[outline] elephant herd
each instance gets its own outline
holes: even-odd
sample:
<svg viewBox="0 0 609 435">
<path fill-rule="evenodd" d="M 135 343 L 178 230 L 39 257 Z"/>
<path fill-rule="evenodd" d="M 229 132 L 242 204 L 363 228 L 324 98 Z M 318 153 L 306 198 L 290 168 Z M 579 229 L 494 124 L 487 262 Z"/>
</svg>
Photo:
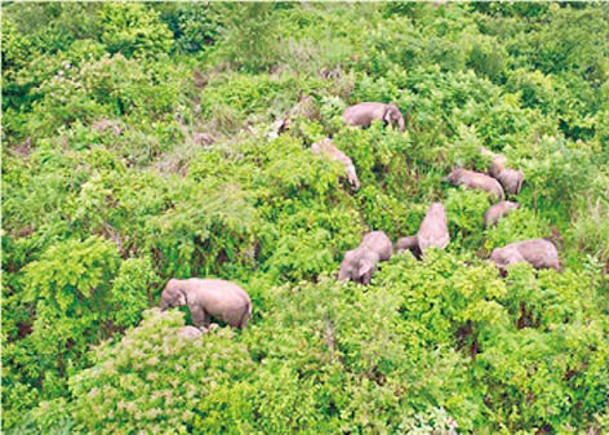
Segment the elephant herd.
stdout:
<svg viewBox="0 0 609 435">
<path fill-rule="evenodd" d="M 191 279 L 170 279 L 162 293 L 160 305 L 161 310 L 177 306 L 188 305 L 195 327 L 187 326 L 180 330 L 179 335 L 190 338 L 198 336 L 215 326 L 210 324 L 211 318 L 221 319 L 232 327 L 245 328 L 251 315 L 252 303 L 247 293 L 235 283 L 219 279 Z M 507 167 L 507 159 L 481 147 L 480 152 L 492 160 L 487 174 L 459 168 L 454 169 L 444 180 L 455 186 L 464 186 L 469 189 L 478 189 L 490 193 L 497 202 L 486 211 L 484 218 L 484 228 L 492 226 L 512 211 L 520 208 L 519 204 L 505 200 L 506 193 L 514 195 L 520 192 L 524 178 L 523 170 Z M 378 264 L 388 260 L 393 256 L 394 247 L 388 236 L 383 231 L 371 231 L 364 235 L 359 246 L 345 253 L 338 272 L 338 280 L 349 280 L 365 285 L 369 284 Z M 399 238 L 395 245 L 395 252 L 409 251 L 419 260 L 423 260 L 425 251 L 430 248 L 444 249 L 450 241 L 446 212 L 442 203 L 436 202 L 430 205 L 416 235 Z M 548 268 L 561 269 L 557 248 L 547 239 L 534 239 L 509 244 L 493 250 L 489 258 L 505 275 L 505 268 L 509 265 L 521 262 L 527 262 L 537 269 Z M 368 127 L 375 120 L 388 124 L 395 124 L 401 132 L 405 129 L 404 117 L 395 105 L 373 102 L 364 102 L 349 107 L 344 111 L 343 119 L 347 124 L 358 127 Z M 346 178 L 354 190 L 358 190 L 360 186 L 355 167 L 351 159 L 334 145 L 331 139 L 327 138 L 311 146 L 312 152 L 344 164 Z"/>
</svg>

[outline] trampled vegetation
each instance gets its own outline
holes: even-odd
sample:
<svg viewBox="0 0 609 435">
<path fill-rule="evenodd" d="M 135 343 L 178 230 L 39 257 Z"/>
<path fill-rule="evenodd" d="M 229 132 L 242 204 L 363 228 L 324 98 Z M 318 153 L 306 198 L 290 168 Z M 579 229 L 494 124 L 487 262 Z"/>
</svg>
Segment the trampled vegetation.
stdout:
<svg viewBox="0 0 609 435">
<path fill-rule="evenodd" d="M 346 4 L 28 3 L 2 5 L 3 188 L 2 423 L 4 433 L 349 433 L 476 434 L 608 433 L 609 426 L 609 4 L 481 3 L 435 5 L 420 3 Z M 249 292 L 254 308 L 248 329 L 219 328 L 196 340 L 180 339 L 175 330 L 191 321 L 187 308 L 158 313 L 159 294 L 169 278 L 221 277 L 238 283 Z M 380 265 L 369 286 L 336 281 L 339 261 L 371 229 L 386 231 L 392 240 L 416 233 L 430 202 L 445 204 L 451 241 L 445 250 L 430 250 L 422 262 L 405 252 Z M 485 171 L 489 162 L 478 152 L 481 146 L 503 154 L 526 174 L 517 209 L 493 227 L 483 230 L 483 217 L 492 200 L 486 193 L 449 186 L 441 180 L 456 166 Z M 512 265 L 505 279 L 487 259 L 491 251 L 510 242 L 546 236 L 559 247 L 563 270 L 534 270 L 527 264 Z M 407 116 L 405 133 L 376 122 L 367 130 L 346 126 L 340 117 L 347 106 L 363 101 L 394 103 Z M 309 146 L 328 136 L 354 163 L 362 187 L 354 193 L 339 164 L 312 153 Z M 287 130 L 275 138 L 273 124 L 288 117 Z"/>
</svg>

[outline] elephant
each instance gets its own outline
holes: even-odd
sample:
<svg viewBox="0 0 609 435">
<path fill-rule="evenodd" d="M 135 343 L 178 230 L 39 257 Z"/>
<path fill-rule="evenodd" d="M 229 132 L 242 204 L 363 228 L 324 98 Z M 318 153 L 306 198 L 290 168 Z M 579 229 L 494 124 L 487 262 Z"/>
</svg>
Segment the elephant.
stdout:
<svg viewBox="0 0 609 435">
<path fill-rule="evenodd" d="M 312 153 L 326 155 L 331 159 L 340 162 L 344 165 L 348 180 L 351 185 L 353 190 L 357 191 L 360 187 L 360 183 L 354 166 L 352 160 L 335 146 L 331 139 L 326 138 L 316 143 L 311 146 Z"/>
<path fill-rule="evenodd" d="M 428 248 L 433 247 L 443 249 L 447 246 L 450 240 L 445 209 L 441 203 L 432 203 L 429 207 L 417 234 L 418 245 L 421 252 Z"/>
<path fill-rule="evenodd" d="M 505 195 L 501 184 L 495 179 L 485 174 L 467 170 L 462 168 L 456 168 L 443 180 L 451 183 L 456 186 L 463 185 L 470 189 L 480 189 L 492 194 L 501 201 L 505 200 Z"/>
<path fill-rule="evenodd" d="M 497 178 L 499 175 L 499 173 L 505 169 L 507 162 L 506 157 L 500 154 L 494 153 L 487 149 L 481 146 L 480 151 L 482 155 L 492 158 L 491 164 L 489 167 L 489 173 L 493 178 Z"/>
<path fill-rule="evenodd" d="M 400 238 L 396 243 L 396 247 L 395 248 L 397 253 L 403 252 L 407 250 L 410 251 L 415 258 L 420 259 L 422 253 L 420 249 L 418 239 L 416 235 L 414 236 L 409 236 Z"/>
<path fill-rule="evenodd" d="M 516 170 L 512 169 L 505 169 L 500 172 L 497 178 L 503 187 L 506 192 L 512 194 L 518 194 L 521 190 L 524 179 L 524 172 L 520 169 Z"/>
<path fill-rule="evenodd" d="M 356 282 L 367 285 L 370 281 L 373 274 L 376 270 L 377 263 L 381 261 L 387 261 L 391 258 L 393 251 L 393 247 L 391 241 L 383 231 L 371 231 L 364 235 L 360 244 L 357 248 L 346 252 L 343 260 L 340 265 L 338 280 L 345 280 L 349 279 Z"/>
<path fill-rule="evenodd" d="M 203 330 L 193 326 L 185 326 L 181 328 L 180 328 L 177 335 L 183 338 L 192 339 L 199 337 L 205 332 Z"/>
<path fill-rule="evenodd" d="M 521 262 L 527 262 L 537 269 L 550 268 L 560 271 L 560 261 L 557 249 L 552 242 L 545 239 L 533 239 L 509 244 L 501 248 L 497 248 L 493 250 L 490 256 L 490 260 L 495 263 L 497 267 L 503 270 L 509 265 Z"/>
<path fill-rule="evenodd" d="M 498 180 L 506 192 L 510 194 L 518 194 L 522 186 L 524 178 L 524 172 L 520 169 L 517 170 L 506 168 L 507 160 L 503 155 L 494 153 L 482 147 L 480 148 L 481 154 L 493 158 L 489 170 L 489 174 L 494 178 Z"/>
<path fill-rule="evenodd" d="M 379 254 L 366 246 L 361 245 L 356 248 L 346 252 L 343 260 L 340 265 L 338 276 L 338 280 L 351 280 L 361 284 L 368 285 L 374 272 L 376 271 L 376 266 L 380 259 Z"/>
<path fill-rule="evenodd" d="M 497 225 L 498 221 L 504 217 L 512 211 L 520 208 L 520 205 L 517 203 L 509 201 L 503 201 L 491 206 L 486 212 L 484 218 L 484 227 L 486 228 Z"/>
<path fill-rule="evenodd" d="M 372 251 L 377 253 L 379 257 L 379 261 L 386 261 L 390 260 L 393 252 L 393 248 L 392 243 L 388 236 L 382 231 L 372 231 L 364 234 L 362 241 L 361 246 L 365 246 Z"/>
<path fill-rule="evenodd" d="M 193 322 L 198 327 L 209 327 L 211 317 L 221 319 L 231 326 L 242 329 L 246 327 L 251 314 L 252 306 L 249 296 L 242 288 L 231 282 L 220 279 L 207 279 L 191 278 L 189 279 L 170 279 L 161 295 L 160 310 L 165 310 L 172 307 L 187 305 L 190 310 Z"/>
<path fill-rule="evenodd" d="M 397 123 L 400 132 L 405 131 L 405 124 L 404 117 L 396 105 L 374 102 L 363 102 L 346 108 L 343 115 L 343 119 L 348 125 L 365 127 L 370 126 L 373 120 L 383 121 L 385 125 L 390 124 Z"/>
</svg>

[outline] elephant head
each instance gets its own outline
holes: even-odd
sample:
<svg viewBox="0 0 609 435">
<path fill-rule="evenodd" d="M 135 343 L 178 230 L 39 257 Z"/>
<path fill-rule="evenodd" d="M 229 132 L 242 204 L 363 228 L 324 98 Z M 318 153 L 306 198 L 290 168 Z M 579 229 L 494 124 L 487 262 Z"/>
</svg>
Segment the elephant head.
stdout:
<svg viewBox="0 0 609 435">
<path fill-rule="evenodd" d="M 365 247 L 361 246 L 346 253 L 344 258 L 340 265 L 338 277 L 339 280 L 349 280 L 366 285 L 370 283 L 371 278 L 376 269 L 376 265 L 379 260 L 378 254 Z"/>
<path fill-rule="evenodd" d="M 442 179 L 442 181 L 447 183 L 456 184 L 460 180 L 464 173 L 464 169 L 460 168 L 456 168 L 452 170 L 450 174 Z"/>
<path fill-rule="evenodd" d="M 484 218 L 484 227 L 487 228 L 491 226 L 497 225 L 499 221 L 513 210 L 517 210 L 520 209 L 520 205 L 517 203 L 509 201 L 502 201 L 490 207 L 486 212 Z"/>
<path fill-rule="evenodd" d="M 393 124 L 394 122 L 398 124 L 399 131 L 402 132 L 405 130 L 405 121 L 403 116 L 397 106 L 393 105 L 387 105 L 385 113 L 383 117 L 383 121 L 388 124 Z"/>
<path fill-rule="evenodd" d="M 521 255 L 517 248 L 512 245 L 508 245 L 502 248 L 497 248 L 492 251 L 490 258 L 491 261 L 495 263 L 498 268 L 503 269 L 508 266 L 520 262 L 524 262 L 525 258 Z"/>
<path fill-rule="evenodd" d="M 165 311 L 166 309 L 187 304 L 186 295 L 185 291 L 180 287 L 180 281 L 175 279 L 170 279 L 166 286 L 161 295 L 160 307 L 161 311 Z"/>
</svg>

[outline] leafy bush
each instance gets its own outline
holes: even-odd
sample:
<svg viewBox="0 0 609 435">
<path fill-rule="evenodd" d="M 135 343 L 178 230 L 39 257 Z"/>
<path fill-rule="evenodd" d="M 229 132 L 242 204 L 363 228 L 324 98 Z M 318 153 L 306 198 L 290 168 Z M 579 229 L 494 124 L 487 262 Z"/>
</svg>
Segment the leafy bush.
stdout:
<svg viewBox="0 0 609 435">
<path fill-rule="evenodd" d="M 112 4 L 105 5 L 100 14 L 103 29 L 101 39 L 107 46 L 109 52 L 114 53 L 120 52 L 126 57 L 132 57 L 153 56 L 158 53 L 168 53 L 173 43 L 169 29 L 159 19 L 159 15 L 152 10 L 140 4 Z"/>
<path fill-rule="evenodd" d="M 225 330 L 195 340 L 179 337 L 177 332 L 183 321 L 178 313 L 160 313 L 157 309 L 147 312 L 141 325 L 127 333 L 118 346 L 101 345 L 95 352 L 95 365 L 74 377 L 70 382 L 70 389 L 75 399 L 73 403 L 75 430 L 134 431 L 146 426 L 155 431 L 178 433 L 189 430 L 192 426 L 197 406 L 209 398 L 213 398 L 227 381 L 244 377 L 253 367 L 244 346 L 232 342 L 231 331 Z"/>
</svg>

